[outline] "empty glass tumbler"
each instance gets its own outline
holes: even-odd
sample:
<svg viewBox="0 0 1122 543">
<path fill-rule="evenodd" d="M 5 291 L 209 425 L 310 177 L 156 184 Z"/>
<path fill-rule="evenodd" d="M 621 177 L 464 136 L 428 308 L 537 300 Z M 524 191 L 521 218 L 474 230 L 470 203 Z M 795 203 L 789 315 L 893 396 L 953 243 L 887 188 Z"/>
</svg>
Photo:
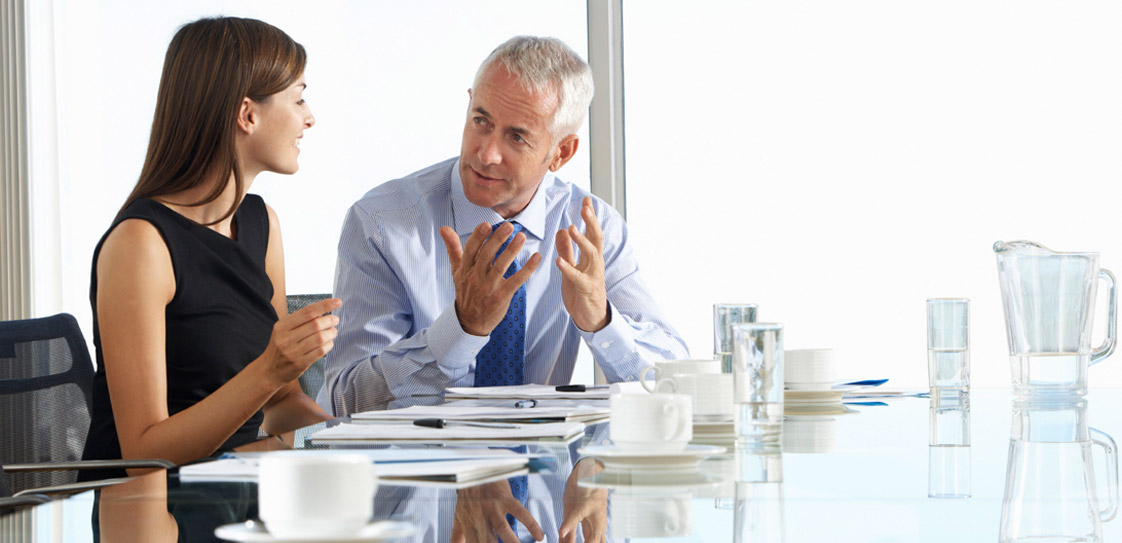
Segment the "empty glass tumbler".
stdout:
<svg viewBox="0 0 1122 543">
<path fill-rule="evenodd" d="M 965 391 L 969 389 L 970 378 L 969 363 L 969 335 L 968 328 L 969 300 L 964 298 L 938 298 L 927 300 L 927 334 L 929 385 L 932 389 L 953 389 Z"/>
</svg>

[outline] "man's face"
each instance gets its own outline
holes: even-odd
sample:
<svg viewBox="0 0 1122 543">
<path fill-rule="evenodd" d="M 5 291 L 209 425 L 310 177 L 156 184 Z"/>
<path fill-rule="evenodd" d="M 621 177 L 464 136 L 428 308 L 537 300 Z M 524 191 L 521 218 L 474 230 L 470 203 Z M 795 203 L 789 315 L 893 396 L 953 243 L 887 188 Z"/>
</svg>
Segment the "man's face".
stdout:
<svg viewBox="0 0 1122 543">
<path fill-rule="evenodd" d="M 547 90 L 537 93 L 526 91 L 501 63 L 496 63 L 485 73 L 477 87 L 469 92 L 469 109 L 463 133 L 460 160 L 460 172 L 466 197 L 474 205 L 492 208 L 504 218 L 514 217 L 529 204 L 547 170 L 558 169 L 568 158 L 560 159 L 561 149 L 554 143 L 548 127 L 559 102 L 556 91 Z"/>
</svg>

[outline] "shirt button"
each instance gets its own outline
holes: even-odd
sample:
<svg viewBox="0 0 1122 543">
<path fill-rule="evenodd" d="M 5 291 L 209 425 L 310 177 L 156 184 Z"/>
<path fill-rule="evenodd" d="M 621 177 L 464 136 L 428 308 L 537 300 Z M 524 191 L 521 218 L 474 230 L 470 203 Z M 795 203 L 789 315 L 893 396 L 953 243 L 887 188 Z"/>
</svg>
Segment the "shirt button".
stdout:
<svg viewBox="0 0 1122 543">
<path fill-rule="evenodd" d="M 600 344 L 601 349 L 602 348 L 608 348 L 611 346 L 612 342 L 610 341 L 605 341 Z"/>
</svg>

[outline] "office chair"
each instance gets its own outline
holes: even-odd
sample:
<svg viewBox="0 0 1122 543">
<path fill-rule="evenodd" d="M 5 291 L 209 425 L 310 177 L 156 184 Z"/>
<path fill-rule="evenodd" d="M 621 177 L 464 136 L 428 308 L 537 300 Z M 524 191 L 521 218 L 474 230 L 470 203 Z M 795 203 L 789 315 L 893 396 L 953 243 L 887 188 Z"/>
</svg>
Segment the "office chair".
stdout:
<svg viewBox="0 0 1122 543">
<path fill-rule="evenodd" d="M 299 379 L 300 385 L 303 391 L 314 400 L 324 383 L 324 374 L 325 358 L 321 358 L 313 363 L 304 373 Z M 287 296 L 287 304 L 289 313 L 294 312 L 306 306 L 319 301 L 330 298 L 332 294 L 295 294 Z"/>
<path fill-rule="evenodd" d="M 43 318 L 0 322 L 0 498 L 22 497 L 31 494 L 67 493 L 124 481 L 124 478 L 76 484 L 77 470 L 101 468 L 172 468 L 174 464 L 165 460 L 114 460 L 80 461 L 90 423 L 94 371 L 85 341 L 74 317 L 67 313 Z"/>
</svg>

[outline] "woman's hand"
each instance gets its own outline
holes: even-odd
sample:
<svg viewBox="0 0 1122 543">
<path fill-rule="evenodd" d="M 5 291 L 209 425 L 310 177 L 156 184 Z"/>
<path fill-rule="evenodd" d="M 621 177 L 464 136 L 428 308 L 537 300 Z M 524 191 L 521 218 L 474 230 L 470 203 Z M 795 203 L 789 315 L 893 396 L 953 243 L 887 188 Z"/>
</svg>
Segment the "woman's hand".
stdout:
<svg viewBox="0 0 1122 543">
<path fill-rule="evenodd" d="M 339 318 L 328 313 L 340 307 L 342 302 L 337 298 L 330 298 L 309 305 L 278 320 L 273 329 L 269 344 L 260 360 L 268 364 L 269 376 L 273 378 L 278 389 L 301 376 L 311 364 L 331 351 L 334 345 L 333 341 L 338 333 L 335 327 L 339 322 Z"/>
</svg>

